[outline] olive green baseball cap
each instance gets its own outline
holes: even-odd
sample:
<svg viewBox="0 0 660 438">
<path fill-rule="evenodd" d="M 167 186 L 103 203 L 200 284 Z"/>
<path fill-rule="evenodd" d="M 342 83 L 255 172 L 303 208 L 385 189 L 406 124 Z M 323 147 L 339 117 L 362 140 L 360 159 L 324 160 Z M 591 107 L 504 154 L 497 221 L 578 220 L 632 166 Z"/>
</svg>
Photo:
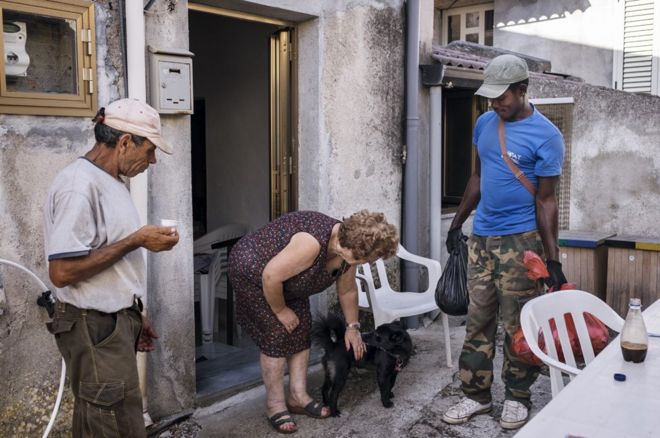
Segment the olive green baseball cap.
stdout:
<svg viewBox="0 0 660 438">
<path fill-rule="evenodd" d="M 494 58 L 488 63 L 484 71 L 484 82 L 475 94 L 491 99 L 499 98 L 511 85 L 529 78 L 528 68 L 526 62 L 517 56 L 509 54 L 505 54 Z"/>
</svg>

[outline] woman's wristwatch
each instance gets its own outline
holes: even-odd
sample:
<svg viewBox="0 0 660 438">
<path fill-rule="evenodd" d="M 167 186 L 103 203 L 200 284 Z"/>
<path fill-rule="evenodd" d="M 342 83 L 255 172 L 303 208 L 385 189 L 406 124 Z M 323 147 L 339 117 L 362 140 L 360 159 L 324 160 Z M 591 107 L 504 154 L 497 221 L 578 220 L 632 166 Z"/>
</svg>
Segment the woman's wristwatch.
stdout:
<svg viewBox="0 0 660 438">
<path fill-rule="evenodd" d="M 347 325 L 347 329 L 352 329 L 360 331 L 361 326 L 359 322 L 353 322 L 348 324 Z"/>
</svg>

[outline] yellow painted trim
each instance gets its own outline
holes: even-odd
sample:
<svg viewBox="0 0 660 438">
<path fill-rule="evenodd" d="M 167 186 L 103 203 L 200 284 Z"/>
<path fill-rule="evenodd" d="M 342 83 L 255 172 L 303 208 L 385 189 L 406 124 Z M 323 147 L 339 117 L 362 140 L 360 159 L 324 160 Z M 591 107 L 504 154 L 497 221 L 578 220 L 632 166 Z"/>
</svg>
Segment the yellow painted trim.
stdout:
<svg viewBox="0 0 660 438">
<path fill-rule="evenodd" d="M 189 2 L 188 5 L 189 10 L 223 16 L 243 20 L 263 23 L 286 27 L 292 26 L 293 23 L 283 20 L 272 18 L 262 16 L 238 11 Z"/>
<path fill-rule="evenodd" d="M 641 250 L 656 251 L 660 252 L 660 243 L 642 242 L 636 242 L 635 244 L 635 248 Z"/>
<path fill-rule="evenodd" d="M 0 105 L 0 114 L 30 115 L 53 116 L 68 116 L 93 117 L 96 113 L 96 109 L 84 108 L 74 108 L 68 107 L 64 108 L 54 107 L 17 106 Z"/>
<path fill-rule="evenodd" d="M 97 110 L 97 84 L 95 18 L 94 4 L 86 0 L 0 0 L 0 21 L 2 17 L 2 10 L 6 9 L 18 12 L 55 17 L 74 21 L 76 28 L 76 55 L 75 59 L 77 74 L 76 78 L 77 94 L 10 91 L 7 88 L 4 71 L 4 63 L 0 63 L 0 114 L 62 115 L 67 116 L 93 116 Z M 82 40 L 82 29 L 92 29 L 92 55 L 87 55 L 85 44 Z M 89 82 L 84 80 L 83 70 L 92 68 L 92 92 L 89 94 Z M 4 42 L 0 33 L 0 54 L 4 57 Z"/>
</svg>

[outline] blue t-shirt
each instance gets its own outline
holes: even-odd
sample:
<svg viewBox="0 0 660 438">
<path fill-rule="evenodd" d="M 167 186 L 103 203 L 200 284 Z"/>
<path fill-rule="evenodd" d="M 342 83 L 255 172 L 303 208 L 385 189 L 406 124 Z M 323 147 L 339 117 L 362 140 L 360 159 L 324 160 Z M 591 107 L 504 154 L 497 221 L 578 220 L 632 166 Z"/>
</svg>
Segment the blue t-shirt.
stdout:
<svg viewBox="0 0 660 438">
<path fill-rule="evenodd" d="M 477 148 L 481 164 L 480 202 L 477 207 L 473 228 L 474 234 L 482 236 L 497 236 L 521 233 L 537 229 L 534 197 L 513 174 L 501 155 L 498 134 L 498 126 L 499 116 L 492 110 L 480 116 L 475 125 L 473 142 Z M 509 156 L 535 187 L 538 187 L 538 177 L 560 176 L 563 161 L 564 143 L 561 133 L 556 126 L 533 107 L 533 114 L 523 120 L 512 122 L 505 122 L 505 136 L 506 146 Z"/>
</svg>

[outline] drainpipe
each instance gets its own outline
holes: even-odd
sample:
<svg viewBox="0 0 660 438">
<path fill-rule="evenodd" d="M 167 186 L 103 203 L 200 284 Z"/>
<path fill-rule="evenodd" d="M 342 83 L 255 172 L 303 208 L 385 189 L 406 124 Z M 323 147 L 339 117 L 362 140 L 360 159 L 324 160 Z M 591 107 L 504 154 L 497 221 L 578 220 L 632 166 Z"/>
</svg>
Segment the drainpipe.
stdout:
<svg viewBox="0 0 660 438">
<path fill-rule="evenodd" d="M 146 103 L 146 77 L 145 54 L 145 26 L 143 6 L 143 1 L 124 0 L 126 27 L 126 50 L 128 85 L 128 98 L 134 98 Z M 133 202 L 137 209 L 142 224 L 148 224 L 148 170 L 130 179 L 130 191 Z M 146 386 L 147 364 L 145 353 L 137 353 L 138 372 L 143 403 L 143 414 L 146 426 L 153 424 L 147 410 Z M 146 275 L 142 280 L 145 287 L 145 295 L 148 288 Z M 146 313 L 147 298 L 146 294 L 143 298 Z"/>
<path fill-rule="evenodd" d="M 441 207 L 442 187 L 442 83 L 444 68 L 441 64 L 422 65 L 422 83 L 430 88 L 430 200 L 430 257 L 441 263 L 442 231 L 441 227 L 442 217 Z M 443 312 L 441 316 L 446 346 L 450 344 L 448 316 Z M 446 362 L 448 367 L 452 366 L 451 354 L 450 350 L 446 348 Z"/>
<path fill-rule="evenodd" d="M 430 182 L 430 257 L 440 262 L 441 258 L 442 232 L 441 225 L 442 169 L 442 83 L 445 67 L 441 64 L 421 65 L 422 84 L 429 87 L 430 93 Z"/>
<path fill-rule="evenodd" d="M 419 38 L 420 4 L 419 0 L 407 0 L 406 5 L 407 34 L 406 49 L 406 83 L 405 87 L 406 101 L 406 118 L 405 147 L 406 155 L 404 167 L 403 222 L 402 244 L 410 253 L 419 254 L 418 239 L 418 178 L 419 174 L 418 157 L 418 145 L 419 115 L 418 104 L 419 82 Z M 403 279 L 405 291 L 419 291 L 419 275 L 417 266 L 410 263 L 404 263 Z M 406 318 L 407 326 L 417 327 L 418 323 L 417 318 Z"/>
</svg>

